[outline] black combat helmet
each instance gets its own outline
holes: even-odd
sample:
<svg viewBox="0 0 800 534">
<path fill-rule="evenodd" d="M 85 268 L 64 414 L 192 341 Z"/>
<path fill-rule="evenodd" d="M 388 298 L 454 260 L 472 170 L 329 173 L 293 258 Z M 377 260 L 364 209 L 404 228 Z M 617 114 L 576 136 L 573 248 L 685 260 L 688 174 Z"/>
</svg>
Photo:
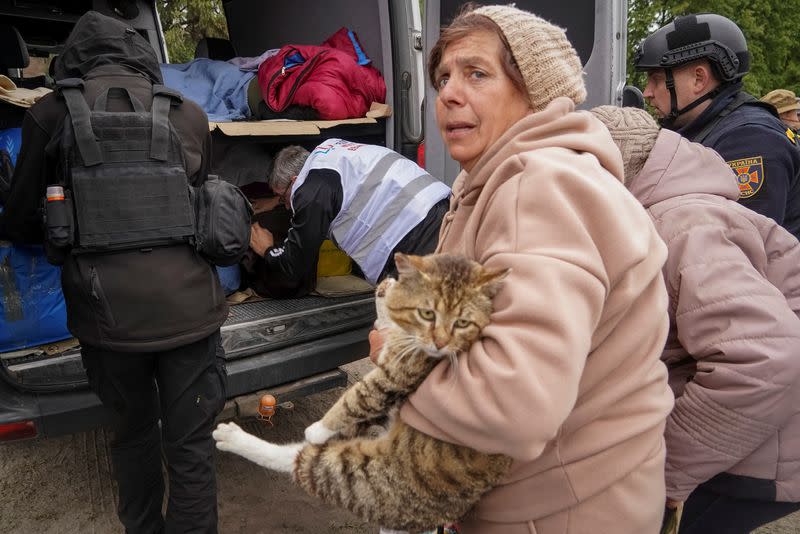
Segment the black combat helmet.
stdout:
<svg viewBox="0 0 800 534">
<path fill-rule="evenodd" d="M 693 14 L 678 17 L 643 40 L 639 45 L 635 54 L 634 63 L 636 70 L 646 70 L 676 67 L 686 63 L 700 59 L 707 59 L 722 82 L 729 82 L 740 79 L 749 71 L 749 56 L 746 40 L 742 31 L 734 22 L 723 16 L 715 14 Z"/>
<path fill-rule="evenodd" d="M 637 70 L 648 70 L 663 69 L 665 73 L 665 82 L 670 94 L 670 112 L 660 120 L 661 125 L 672 130 L 679 116 L 693 109 L 703 102 L 712 99 L 721 92 L 723 88 L 735 83 L 741 83 L 741 79 L 749 70 L 749 55 L 745 38 L 740 28 L 728 18 L 715 14 L 693 14 L 679 17 L 650 35 L 639 44 L 635 53 L 634 65 Z M 701 59 L 708 61 L 715 75 L 721 83 L 716 87 L 681 109 L 678 108 L 678 101 L 673 73 L 674 68 Z"/>
</svg>

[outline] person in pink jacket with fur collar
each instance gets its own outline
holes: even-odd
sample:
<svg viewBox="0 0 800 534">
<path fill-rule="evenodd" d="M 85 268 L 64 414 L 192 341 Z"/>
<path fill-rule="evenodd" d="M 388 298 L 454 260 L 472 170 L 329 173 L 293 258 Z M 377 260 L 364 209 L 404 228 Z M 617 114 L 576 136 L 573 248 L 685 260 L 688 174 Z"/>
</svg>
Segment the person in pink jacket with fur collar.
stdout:
<svg viewBox="0 0 800 534">
<path fill-rule="evenodd" d="M 450 155 L 462 165 L 442 227 L 437 251 L 464 255 L 492 269 L 512 269 L 494 303 L 495 311 L 481 338 L 451 366 L 445 361 L 435 369 L 401 409 L 401 418 L 412 427 L 437 438 L 483 451 L 510 455 L 515 461 L 502 483 L 485 495 L 460 525 L 462 534 L 560 534 L 575 533 L 656 534 L 664 512 L 664 424 L 673 402 L 660 357 L 668 327 L 667 298 L 661 271 L 667 252 L 647 214 L 622 184 L 623 167 L 619 152 L 602 124 L 588 113 L 574 110 L 586 97 L 580 61 L 563 30 L 530 13 L 509 6 L 485 6 L 459 15 L 445 31 L 431 53 L 428 73 L 438 93 L 435 102 L 437 122 Z"/>
<path fill-rule="evenodd" d="M 666 494 L 672 505 L 685 501 L 679 532 L 683 534 L 743 534 L 800 508 L 800 243 L 777 223 L 736 203 L 739 193 L 736 176 L 716 152 L 659 127 L 648 113 L 640 109 L 603 106 L 591 111 L 608 127 L 624 158 L 626 186 L 648 211 L 669 250 L 664 272 L 669 296 L 670 329 L 662 359 L 667 364 L 676 402 L 666 426 Z"/>
</svg>

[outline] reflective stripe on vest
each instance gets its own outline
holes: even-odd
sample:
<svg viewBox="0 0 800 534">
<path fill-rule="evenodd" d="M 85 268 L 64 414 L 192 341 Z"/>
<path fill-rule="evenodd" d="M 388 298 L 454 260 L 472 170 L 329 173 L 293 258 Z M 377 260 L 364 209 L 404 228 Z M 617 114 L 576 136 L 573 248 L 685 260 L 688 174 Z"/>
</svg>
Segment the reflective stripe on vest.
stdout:
<svg viewBox="0 0 800 534">
<path fill-rule="evenodd" d="M 293 187 L 293 191 L 300 187 L 312 169 L 331 169 L 338 173 L 342 181 L 343 198 L 340 212 L 331 224 L 329 235 L 359 266 L 371 283 L 376 283 L 392 250 L 427 214 L 433 205 L 450 195 L 450 188 L 427 173 L 413 162 L 384 147 L 354 143 L 332 138 L 315 148 L 307 160 Z"/>
</svg>

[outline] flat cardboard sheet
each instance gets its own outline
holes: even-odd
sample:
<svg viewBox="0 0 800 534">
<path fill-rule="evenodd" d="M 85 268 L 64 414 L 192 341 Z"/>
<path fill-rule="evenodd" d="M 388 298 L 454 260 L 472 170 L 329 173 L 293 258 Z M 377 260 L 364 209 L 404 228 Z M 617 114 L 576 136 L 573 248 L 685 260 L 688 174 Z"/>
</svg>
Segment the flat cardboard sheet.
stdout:
<svg viewBox="0 0 800 534">
<path fill-rule="evenodd" d="M 269 136 L 292 135 L 315 135 L 320 134 L 321 130 L 341 125 L 354 124 L 373 124 L 378 122 L 375 118 L 364 117 L 360 118 L 331 121 L 316 120 L 312 121 L 276 120 L 253 121 L 209 122 L 209 130 L 219 129 L 224 134 L 230 136 Z"/>
<path fill-rule="evenodd" d="M 361 278 L 351 275 L 343 275 L 339 276 L 318 277 L 315 289 L 313 293 L 324 297 L 338 297 L 366 293 L 372 293 L 375 289 L 373 285 Z"/>
<path fill-rule="evenodd" d="M 220 122 L 209 122 L 209 131 L 218 129 L 227 136 L 270 136 L 293 135 L 318 135 L 322 130 L 342 125 L 363 124 L 376 124 L 378 118 L 385 118 L 392 115 L 392 108 L 388 105 L 373 102 L 365 117 L 340 120 L 321 120 L 303 121 L 285 120 L 279 119 L 275 120 Z"/>
</svg>

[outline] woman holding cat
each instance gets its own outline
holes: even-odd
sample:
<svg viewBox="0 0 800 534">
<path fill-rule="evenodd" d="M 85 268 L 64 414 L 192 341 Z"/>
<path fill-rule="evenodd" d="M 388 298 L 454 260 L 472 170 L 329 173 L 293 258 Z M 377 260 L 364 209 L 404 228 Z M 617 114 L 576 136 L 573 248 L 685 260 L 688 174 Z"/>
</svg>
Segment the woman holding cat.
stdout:
<svg viewBox="0 0 800 534">
<path fill-rule="evenodd" d="M 495 310 L 482 336 L 453 366 L 445 362 L 436 367 L 400 411 L 403 422 L 431 436 L 485 452 L 509 455 L 515 462 L 500 485 L 487 493 L 460 526 L 463 533 L 500 534 L 588 532 L 644 534 L 658 532 L 665 502 L 663 426 L 673 402 L 660 359 L 668 326 L 666 293 L 661 271 L 667 252 L 647 214 L 622 184 L 623 168 L 619 152 L 600 122 L 574 107 L 586 98 L 579 58 L 562 30 L 530 13 L 508 6 L 488 6 L 461 13 L 442 33 L 430 56 L 429 76 L 437 91 L 436 120 L 451 156 L 463 166 L 454 186 L 450 210 L 444 219 L 437 251 L 464 255 L 491 269 L 512 269 L 494 302 Z"/>
</svg>

